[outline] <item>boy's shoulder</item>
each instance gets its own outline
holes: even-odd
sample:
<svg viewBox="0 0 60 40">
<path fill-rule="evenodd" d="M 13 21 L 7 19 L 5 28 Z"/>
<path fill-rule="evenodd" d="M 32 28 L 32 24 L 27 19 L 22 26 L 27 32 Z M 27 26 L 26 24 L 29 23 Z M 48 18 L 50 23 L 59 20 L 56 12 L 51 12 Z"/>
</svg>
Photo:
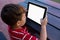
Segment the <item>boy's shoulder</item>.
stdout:
<svg viewBox="0 0 60 40">
<path fill-rule="evenodd" d="M 11 26 L 8 26 L 8 31 L 12 31 L 23 32 L 27 32 L 28 31 L 26 26 L 22 26 L 22 28 L 13 29 L 9 27 Z"/>
</svg>

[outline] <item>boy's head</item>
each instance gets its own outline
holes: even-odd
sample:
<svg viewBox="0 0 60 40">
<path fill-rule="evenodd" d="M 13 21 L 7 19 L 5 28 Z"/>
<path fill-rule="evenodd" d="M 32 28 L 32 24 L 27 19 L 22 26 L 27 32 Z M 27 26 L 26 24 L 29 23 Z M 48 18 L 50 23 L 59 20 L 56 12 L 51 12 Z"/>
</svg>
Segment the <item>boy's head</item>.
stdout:
<svg viewBox="0 0 60 40">
<path fill-rule="evenodd" d="M 7 24 L 12 27 L 12 26 L 16 25 L 14 26 L 23 26 L 25 24 L 26 20 L 26 13 L 25 15 L 26 11 L 22 6 L 15 4 L 8 4 L 4 6 L 1 12 L 1 17 L 3 21 Z"/>
</svg>

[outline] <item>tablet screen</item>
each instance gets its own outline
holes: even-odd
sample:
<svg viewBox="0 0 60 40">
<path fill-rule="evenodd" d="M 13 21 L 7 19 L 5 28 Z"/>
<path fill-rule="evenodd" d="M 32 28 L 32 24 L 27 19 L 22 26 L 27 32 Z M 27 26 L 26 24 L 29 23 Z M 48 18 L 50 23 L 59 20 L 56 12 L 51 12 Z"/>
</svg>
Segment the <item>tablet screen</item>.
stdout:
<svg viewBox="0 0 60 40">
<path fill-rule="evenodd" d="M 37 4 L 28 3 L 28 13 L 27 17 L 35 22 L 39 24 L 41 24 L 41 21 L 46 13 L 45 12 L 46 9 L 44 7 L 36 5 Z"/>
</svg>

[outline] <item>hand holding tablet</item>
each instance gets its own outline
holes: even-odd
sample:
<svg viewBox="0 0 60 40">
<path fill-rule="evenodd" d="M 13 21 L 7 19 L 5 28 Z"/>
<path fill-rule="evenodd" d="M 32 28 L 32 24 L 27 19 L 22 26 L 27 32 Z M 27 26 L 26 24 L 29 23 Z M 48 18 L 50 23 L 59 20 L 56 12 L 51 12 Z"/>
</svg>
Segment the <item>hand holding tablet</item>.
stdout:
<svg viewBox="0 0 60 40">
<path fill-rule="evenodd" d="M 33 3 L 29 2 L 28 5 L 28 9 L 27 7 L 28 12 L 27 13 L 27 17 L 33 21 L 41 25 L 41 21 L 44 17 L 45 19 L 46 13 L 47 8 Z"/>
</svg>

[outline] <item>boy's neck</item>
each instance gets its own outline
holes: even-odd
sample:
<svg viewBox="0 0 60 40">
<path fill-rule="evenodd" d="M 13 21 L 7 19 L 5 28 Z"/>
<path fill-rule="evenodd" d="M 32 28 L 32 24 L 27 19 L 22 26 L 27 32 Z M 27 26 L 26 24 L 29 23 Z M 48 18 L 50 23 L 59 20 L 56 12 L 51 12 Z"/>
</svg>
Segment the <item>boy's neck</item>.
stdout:
<svg viewBox="0 0 60 40">
<path fill-rule="evenodd" d="M 22 27 L 20 26 L 13 26 L 12 30 L 13 29 L 22 29 Z"/>
</svg>

